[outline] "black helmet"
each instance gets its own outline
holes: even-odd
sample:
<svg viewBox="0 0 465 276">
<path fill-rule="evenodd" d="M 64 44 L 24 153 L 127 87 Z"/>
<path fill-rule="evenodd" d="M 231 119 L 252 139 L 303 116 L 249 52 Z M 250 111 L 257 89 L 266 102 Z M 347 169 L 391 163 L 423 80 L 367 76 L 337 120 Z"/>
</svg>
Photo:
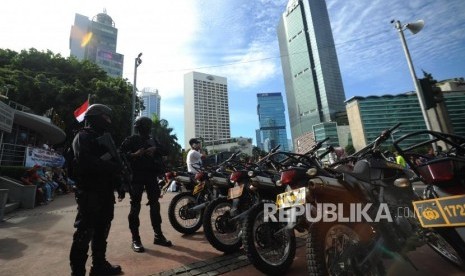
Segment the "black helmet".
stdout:
<svg viewBox="0 0 465 276">
<path fill-rule="evenodd" d="M 112 110 L 108 106 L 101 104 L 92 104 L 88 109 L 85 115 L 85 119 L 89 118 L 88 117 L 104 115 L 111 116 Z"/>
<path fill-rule="evenodd" d="M 140 117 L 138 118 L 137 118 L 134 124 L 135 129 L 140 133 L 138 134 L 149 134 L 152 127 L 152 121 L 150 118 L 146 117 Z"/>
<path fill-rule="evenodd" d="M 104 131 L 108 130 L 109 127 L 112 121 L 108 119 L 112 116 L 111 115 L 112 111 L 108 106 L 100 104 L 92 104 L 88 109 L 85 116 L 85 120 L 89 123 L 90 127 L 94 128 L 95 129 Z M 106 115 L 106 119 L 104 115 Z"/>
</svg>

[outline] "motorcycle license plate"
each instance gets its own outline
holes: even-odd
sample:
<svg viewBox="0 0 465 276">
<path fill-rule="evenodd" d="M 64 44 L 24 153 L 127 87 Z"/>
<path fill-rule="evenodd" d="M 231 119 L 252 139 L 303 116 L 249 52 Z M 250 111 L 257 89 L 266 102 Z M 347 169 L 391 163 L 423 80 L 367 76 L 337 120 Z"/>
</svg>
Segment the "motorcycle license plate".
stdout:
<svg viewBox="0 0 465 276">
<path fill-rule="evenodd" d="M 240 197 L 242 195 L 244 184 L 240 184 L 240 185 L 229 189 L 228 192 L 228 199 L 232 199 Z"/>
<path fill-rule="evenodd" d="M 278 209 L 281 208 L 285 208 L 294 207 L 300 205 L 304 205 L 306 202 L 306 189 L 307 188 L 304 187 L 297 189 L 288 192 L 282 193 L 277 195 L 276 204 Z"/>
<path fill-rule="evenodd" d="M 205 183 L 201 183 L 197 184 L 194 188 L 193 193 L 193 195 L 195 195 L 203 190 L 205 186 Z"/>
<path fill-rule="evenodd" d="M 465 195 L 460 195 L 458 196 L 453 196 L 417 201 L 413 201 L 415 212 L 421 224 L 424 228 L 437 227 L 450 227 L 465 226 Z"/>
</svg>

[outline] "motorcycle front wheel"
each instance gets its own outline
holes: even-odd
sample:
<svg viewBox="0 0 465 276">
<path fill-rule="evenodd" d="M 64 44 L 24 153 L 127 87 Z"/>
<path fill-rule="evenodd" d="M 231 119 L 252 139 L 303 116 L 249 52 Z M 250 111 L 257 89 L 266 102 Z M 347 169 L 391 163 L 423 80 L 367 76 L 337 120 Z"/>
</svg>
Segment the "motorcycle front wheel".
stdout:
<svg viewBox="0 0 465 276">
<path fill-rule="evenodd" d="M 183 192 L 172 198 L 168 210 L 168 214 L 169 220 L 174 229 L 179 232 L 185 234 L 193 234 L 202 226 L 203 210 L 199 211 L 191 211 L 190 209 L 196 205 L 196 199 L 191 192 Z"/>
<path fill-rule="evenodd" d="M 428 238 L 428 245 L 437 253 L 442 257 L 451 263 L 463 270 L 465 270 L 465 244 L 458 233 L 455 228 L 436 228 L 434 232 L 431 232 Z"/>
<path fill-rule="evenodd" d="M 251 208 L 249 213 L 245 220 L 242 232 L 242 236 L 245 252 L 249 260 L 254 266 L 258 270 L 268 275 L 283 275 L 292 264 L 295 257 L 296 249 L 296 239 L 293 229 L 282 230 L 286 225 L 286 223 L 267 221 L 264 218 L 264 203 L 260 203 Z"/>
<path fill-rule="evenodd" d="M 370 275 L 372 276 L 385 275 L 384 267 L 381 260 L 367 261 L 362 268 L 359 264 L 367 255 L 361 243 L 361 238 L 352 225 L 341 223 L 330 223 L 320 222 L 313 225 L 310 229 L 307 238 L 307 267 L 310 275 Z"/>
<path fill-rule="evenodd" d="M 232 201 L 227 199 L 226 197 L 219 197 L 211 202 L 205 210 L 203 225 L 204 232 L 207 239 L 213 247 L 222 252 L 229 253 L 239 250 L 242 245 L 242 242 L 239 235 L 240 227 L 239 222 L 234 222 L 230 221 L 231 215 Z"/>
</svg>

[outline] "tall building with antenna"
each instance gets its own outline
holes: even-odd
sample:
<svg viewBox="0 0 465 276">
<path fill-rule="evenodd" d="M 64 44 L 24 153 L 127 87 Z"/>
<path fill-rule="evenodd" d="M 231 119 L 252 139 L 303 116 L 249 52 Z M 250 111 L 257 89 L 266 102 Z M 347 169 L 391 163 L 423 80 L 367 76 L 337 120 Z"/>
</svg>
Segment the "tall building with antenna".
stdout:
<svg viewBox="0 0 465 276">
<path fill-rule="evenodd" d="M 124 56 L 116 52 L 118 31 L 112 18 L 104 10 L 103 13 L 99 13 L 90 20 L 88 17 L 76 13 L 74 25 L 71 27 L 70 42 L 70 55 L 75 57 L 80 60 L 86 59 L 92 61 L 101 67 L 109 76 L 116 77 L 122 77 L 124 60 Z"/>
<path fill-rule="evenodd" d="M 345 111 L 345 95 L 332 33 L 325 0 L 290 0 L 280 20 L 277 31 L 288 107 L 291 134 L 294 141 L 299 137 L 312 131 L 314 125 L 324 122 L 336 121 L 336 114 Z"/>
</svg>

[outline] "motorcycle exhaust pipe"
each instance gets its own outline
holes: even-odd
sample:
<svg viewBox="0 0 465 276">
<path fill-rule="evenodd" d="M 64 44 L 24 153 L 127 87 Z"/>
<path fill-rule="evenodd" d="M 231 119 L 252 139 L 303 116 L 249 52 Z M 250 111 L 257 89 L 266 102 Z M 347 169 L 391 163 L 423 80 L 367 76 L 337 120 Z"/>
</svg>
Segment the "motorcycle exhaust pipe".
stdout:
<svg viewBox="0 0 465 276">
<path fill-rule="evenodd" d="M 322 196 L 326 196 L 326 194 L 329 198 L 340 197 L 348 197 L 349 192 L 345 186 L 337 179 L 329 177 L 321 176 L 313 178 L 308 181 L 308 187 L 313 194 Z"/>
<path fill-rule="evenodd" d="M 197 212 L 205 208 L 206 208 L 206 206 L 210 203 L 208 202 L 204 202 L 204 203 L 197 205 L 189 209 L 189 211 L 193 211 Z"/>
</svg>

